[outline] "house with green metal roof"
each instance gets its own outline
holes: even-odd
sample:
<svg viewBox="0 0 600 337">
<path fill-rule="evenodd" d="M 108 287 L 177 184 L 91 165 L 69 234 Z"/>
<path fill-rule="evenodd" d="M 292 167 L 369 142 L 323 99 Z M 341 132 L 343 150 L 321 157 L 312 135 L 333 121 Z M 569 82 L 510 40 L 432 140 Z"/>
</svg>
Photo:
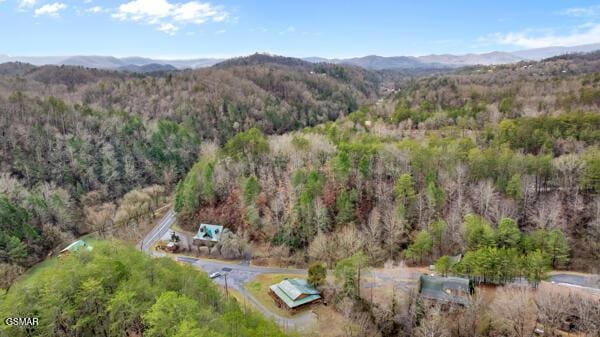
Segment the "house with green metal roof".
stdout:
<svg viewBox="0 0 600 337">
<path fill-rule="evenodd" d="M 68 245 L 68 246 L 59 252 L 60 257 L 61 256 L 66 255 L 80 250 L 83 249 L 90 251 L 94 248 L 90 246 L 83 240 L 77 240 Z"/>
<path fill-rule="evenodd" d="M 292 311 L 309 304 L 321 301 L 321 297 L 320 292 L 309 284 L 306 280 L 298 278 L 286 279 L 274 285 L 270 286 L 270 294 L 277 303 L 279 307 Z"/>
<path fill-rule="evenodd" d="M 428 299 L 444 303 L 465 305 L 469 303 L 470 299 L 470 295 L 474 293 L 474 287 L 472 281 L 466 278 L 454 277 L 445 277 L 433 276 L 424 274 L 420 276 L 419 283 L 419 293 L 422 298 Z"/>
<path fill-rule="evenodd" d="M 210 245 L 219 242 L 220 239 L 223 232 L 223 226 L 219 225 L 209 224 L 201 224 L 196 235 L 193 238 L 193 243 L 197 245 Z"/>
</svg>

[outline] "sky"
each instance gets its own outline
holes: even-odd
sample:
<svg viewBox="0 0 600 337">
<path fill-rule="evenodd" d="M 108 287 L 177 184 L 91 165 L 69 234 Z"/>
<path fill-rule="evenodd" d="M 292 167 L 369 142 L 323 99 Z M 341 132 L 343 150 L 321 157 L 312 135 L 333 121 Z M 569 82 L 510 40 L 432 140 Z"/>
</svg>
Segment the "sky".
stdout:
<svg viewBox="0 0 600 337">
<path fill-rule="evenodd" d="M 0 0 L 0 54 L 20 56 L 109 55 L 120 57 L 137 56 L 172 59 L 183 58 L 240 56 L 260 52 L 299 57 L 317 56 L 332 58 L 355 57 L 374 54 L 383 56 L 476 53 L 492 51 L 510 51 L 551 46 L 570 46 L 600 42 L 600 1 L 447 1 L 410 1 L 264 0 L 140 0 Z"/>
</svg>

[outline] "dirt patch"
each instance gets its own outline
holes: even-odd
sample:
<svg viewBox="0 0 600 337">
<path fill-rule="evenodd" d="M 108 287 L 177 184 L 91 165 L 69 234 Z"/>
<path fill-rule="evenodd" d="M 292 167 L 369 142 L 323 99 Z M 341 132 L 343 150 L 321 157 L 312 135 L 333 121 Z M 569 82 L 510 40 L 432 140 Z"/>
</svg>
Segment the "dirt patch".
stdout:
<svg viewBox="0 0 600 337">
<path fill-rule="evenodd" d="M 305 333 L 306 336 L 315 337 L 333 337 L 346 336 L 348 332 L 357 330 L 353 322 L 348 319 L 334 309 L 333 306 L 326 306 L 321 304 L 313 307 L 313 311 L 317 315 L 317 320 L 308 332 Z"/>
<path fill-rule="evenodd" d="M 303 254 L 290 255 L 289 249 L 283 246 L 275 246 L 267 243 L 251 242 L 252 250 L 252 255 L 251 264 L 254 265 L 264 267 L 291 268 L 307 268 L 307 266 Z"/>
</svg>

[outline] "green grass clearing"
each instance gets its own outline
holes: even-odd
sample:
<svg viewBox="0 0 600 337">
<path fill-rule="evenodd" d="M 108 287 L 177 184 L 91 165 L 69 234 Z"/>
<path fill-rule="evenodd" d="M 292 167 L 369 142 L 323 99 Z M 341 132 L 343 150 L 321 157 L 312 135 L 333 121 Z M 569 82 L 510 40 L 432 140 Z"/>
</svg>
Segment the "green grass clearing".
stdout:
<svg viewBox="0 0 600 337">
<path fill-rule="evenodd" d="M 14 284 L 15 285 L 11 290 L 12 292 L 16 288 L 27 285 L 30 279 L 46 270 L 53 268 L 61 261 L 59 260 L 58 253 L 36 264 L 29 269 L 16 280 Z M 80 239 L 83 240 L 92 247 L 97 243 L 102 241 L 93 234 L 89 234 L 76 239 L 72 240 L 75 241 Z M 69 242 L 62 245 L 61 248 L 62 249 L 72 242 Z"/>
</svg>

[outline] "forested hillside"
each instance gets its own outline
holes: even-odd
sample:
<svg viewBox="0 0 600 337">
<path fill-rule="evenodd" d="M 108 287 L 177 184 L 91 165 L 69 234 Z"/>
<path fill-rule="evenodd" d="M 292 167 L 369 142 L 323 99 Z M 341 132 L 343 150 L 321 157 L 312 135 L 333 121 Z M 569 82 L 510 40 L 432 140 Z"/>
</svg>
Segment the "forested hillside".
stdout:
<svg viewBox="0 0 600 337">
<path fill-rule="evenodd" d="M 0 64 L 0 214 L 0 268 L 8 284 L 26 268 L 31 266 L 52 250 L 73 237 L 92 230 L 103 230 L 109 224 L 117 228 L 135 225 L 156 206 L 161 195 L 169 191 L 197 159 L 200 144 L 206 141 L 221 143 L 237 133 L 255 127 L 268 134 L 281 133 L 344 116 L 377 97 L 380 79 L 378 74 L 352 67 L 301 63 L 301 67 L 282 64 L 274 57 L 246 66 L 221 66 L 213 68 L 177 72 L 159 76 L 144 76 L 66 66 L 49 66 L 39 67 L 18 63 Z M 114 201 L 129 193 L 117 206 Z"/>
<path fill-rule="evenodd" d="M 338 120 L 280 135 L 266 135 L 257 128 L 236 134 L 223 145 L 202 143 L 200 159 L 177 185 L 174 204 L 180 226 L 194 232 L 198 223 L 220 223 L 232 232 L 208 253 L 218 258 L 240 258 L 254 252 L 254 262 L 304 266 L 332 270 L 336 280 L 322 287 L 331 307 L 360 326 L 359 336 L 529 336 L 536 327 L 553 336 L 560 331 L 574 331 L 587 336 L 598 335 L 598 302 L 595 297 L 541 284 L 551 270 L 574 270 L 599 273 L 600 250 L 600 72 L 600 54 L 561 57 L 536 63 L 464 69 L 454 73 L 399 79 L 393 93 Z M 423 301 L 409 289 L 373 300 L 373 291 L 382 291 L 383 283 L 374 282 L 365 268 L 398 265 L 428 266 L 432 264 L 439 275 L 460 276 L 484 284 L 464 307 Z M 514 285 L 527 280 L 534 290 Z M 406 274 L 401 267 L 394 279 L 403 279 Z"/>
<path fill-rule="evenodd" d="M 332 269 L 336 282 L 323 286 L 333 308 L 353 322 L 360 322 L 362 336 L 529 336 L 536 326 L 543 327 L 545 336 L 568 330 L 595 337 L 598 331 L 598 300 L 592 296 L 543 286 L 535 291 L 511 286 L 526 279 L 536 289 L 552 270 L 574 270 L 599 273 L 600 250 L 600 72 L 600 54 L 561 57 L 536 63 L 463 69 L 454 73 L 399 79 L 396 90 L 374 104 L 363 106 L 346 117 L 281 135 L 266 135 L 256 128 L 238 134 L 222 145 L 203 143 L 200 159 L 177 185 L 175 203 L 179 225 L 193 232 L 197 223 L 220 223 L 233 232 L 209 253 L 219 258 L 239 258 L 253 251 L 255 263 L 276 263 Z M 395 265 L 433 266 L 438 274 L 466 277 L 474 282 L 487 284 L 463 308 L 422 301 L 410 289 L 397 298 L 394 292 L 379 300 L 373 300 L 373 289 L 381 291 L 379 284 L 364 276 L 369 286 L 361 290 L 361 269 Z M 493 289 L 490 284 L 507 286 Z"/>
<path fill-rule="evenodd" d="M 600 78 L 597 71 L 600 66 L 600 52 L 588 54 L 580 54 L 557 57 L 538 62 L 522 62 L 517 64 L 464 68 L 455 73 L 438 76 L 430 76 L 418 79 L 406 78 L 398 83 L 394 111 L 390 116 L 394 123 L 401 123 L 403 128 L 437 129 L 449 125 L 456 125 L 464 129 L 482 130 L 486 123 L 495 124 L 506 118 L 550 116 L 571 112 L 598 112 L 600 108 Z"/>
<path fill-rule="evenodd" d="M 152 337 L 227 336 L 285 336 L 275 324 L 267 321 L 255 312 L 239 306 L 234 300 L 224 298 L 209 278 L 188 266 L 184 267 L 169 259 L 153 259 L 134 249 L 115 242 L 95 242 L 92 252 L 83 252 L 47 262 L 53 264 L 43 267 L 17 285 L 7 294 L 0 297 L 0 313 L 4 317 L 40 317 L 39 327 L 0 326 L 0 335 L 13 337 L 26 336 L 146 336 Z"/>
<path fill-rule="evenodd" d="M 300 263 L 322 261 L 330 264 L 364 250 L 373 266 L 388 260 L 406 259 L 417 263 L 435 262 L 439 257 L 472 251 L 469 262 L 478 257 L 505 258 L 520 266 L 522 257 L 539 252 L 549 268 L 572 268 L 597 272 L 600 232 L 600 184 L 600 113 L 600 74 L 592 72 L 600 62 L 600 54 L 557 58 L 537 63 L 467 69 L 455 74 L 430 76 L 398 83 L 398 92 L 374 105 L 365 106 L 343 119 L 285 135 L 266 137 L 258 129 L 237 134 L 222 147 L 204 144 L 201 158 L 177 187 L 175 206 L 180 218 L 191 225 L 200 221 L 221 223 L 251 241 L 271 244 L 269 254 Z M 519 267 L 511 275 L 526 275 Z"/>
</svg>

